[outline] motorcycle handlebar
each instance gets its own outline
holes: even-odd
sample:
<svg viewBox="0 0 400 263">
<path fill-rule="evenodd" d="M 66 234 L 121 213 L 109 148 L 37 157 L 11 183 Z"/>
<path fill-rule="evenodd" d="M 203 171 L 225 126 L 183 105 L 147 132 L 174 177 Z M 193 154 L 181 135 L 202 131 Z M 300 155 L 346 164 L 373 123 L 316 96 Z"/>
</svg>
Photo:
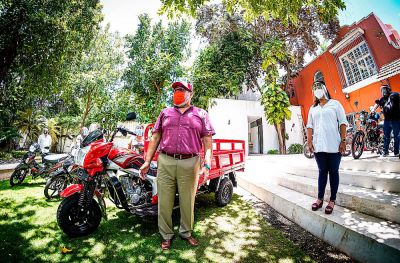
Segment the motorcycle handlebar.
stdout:
<svg viewBox="0 0 400 263">
<path fill-rule="evenodd" d="M 118 127 L 114 132 L 111 137 L 111 140 L 109 141 L 113 141 L 113 140 L 115 136 L 118 132 L 121 132 L 123 136 L 127 136 L 125 135 L 129 134 L 137 136 L 135 135 L 137 134 L 123 127 Z"/>
</svg>

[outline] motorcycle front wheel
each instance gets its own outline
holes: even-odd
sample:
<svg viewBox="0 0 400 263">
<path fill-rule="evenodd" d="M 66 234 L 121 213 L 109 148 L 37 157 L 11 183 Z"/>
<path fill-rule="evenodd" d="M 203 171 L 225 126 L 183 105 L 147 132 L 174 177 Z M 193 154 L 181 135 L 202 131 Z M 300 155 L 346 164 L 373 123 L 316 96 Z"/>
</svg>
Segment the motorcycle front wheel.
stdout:
<svg viewBox="0 0 400 263">
<path fill-rule="evenodd" d="M 10 178 L 10 185 L 13 186 L 21 184 L 24 180 L 26 176 L 27 176 L 29 172 L 29 168 L 16 168 L 12 174 Z"/>
<path fill-rule="evenodd" d="M 89 235 L 96 231 L 101 221 L 102 214 L 99 206 L 97 202 L 93 199 L 87 210 L 83 215 L 79 215 L 79 211 L 80 207 L 78 203 L 79 201 L 80 194 L 75 194 L 64 199 L 60 204 L 57 211 L 57 223 L 64 233 L 70 237 L 81 237 Z"/>
<path fill-rule="evenodd" d="M 47 199 L 58 198 L 60 193 L 67 187 L 67 178 L 64 176 L 55 176 L 57 177 L 52 177 L 47 180 L 44 190 L 44 194 Z"/>
<path fill-rule="evenodd" d="M 354 159 L 359 159 L 361 156 L 363 152 L 364 148 L 364 142 L 363 137 L 361 133 L 356 133 L 354 137 L 353 136 L 351 151 L 352 155 Z"/>
</svg>

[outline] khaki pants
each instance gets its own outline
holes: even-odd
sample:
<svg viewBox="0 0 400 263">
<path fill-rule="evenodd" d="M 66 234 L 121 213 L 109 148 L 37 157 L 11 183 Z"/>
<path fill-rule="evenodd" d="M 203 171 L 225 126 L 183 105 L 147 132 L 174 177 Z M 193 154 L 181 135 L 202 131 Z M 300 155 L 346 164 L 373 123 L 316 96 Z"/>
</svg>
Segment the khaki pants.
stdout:
<svg viewBox="0 0 400 263">
<path fill-rule="evenodd" d="M 178 189 L 179 197 L 179 201 L 181 218 L 180 222 L 179 235 L 185 238 L 190 236 L 193 229 L 194 217 L 194 203 L 198 180 L 198 175 L 200 171 L 200 156 L 187 159 L 178 160 L 164 154 L 160 154 L 158 158 L 157 191 L 158 189 L 158 224 L 160 233 L 164 239 L 172 239 L 174 235 L 172 220 L 172 214 L 176 192 Z"/>
</svg>

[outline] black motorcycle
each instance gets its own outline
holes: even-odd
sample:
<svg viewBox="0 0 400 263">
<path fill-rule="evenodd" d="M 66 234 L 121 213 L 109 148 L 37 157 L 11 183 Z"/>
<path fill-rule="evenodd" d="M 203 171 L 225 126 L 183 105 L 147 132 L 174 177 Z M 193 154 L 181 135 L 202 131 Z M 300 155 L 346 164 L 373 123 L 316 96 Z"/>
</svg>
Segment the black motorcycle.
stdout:
<svg viewBox="0 0 400 263">
<path fill-rule="evenodd" d="M 69 156 L 66 154 L 53 154 L 49 155 L 42 153 L 42 152 L 38 143 L 34 143 L 34 144 L 30 146 L 28 152 L 22 157 L 21 161 L 17 166 L 12 174 L 10 178 L 10 185 L 13 186 L 21 184 L 28 175 L 31 175 L 33 179 L 39 177 L 45 178 L 51 173 L 55 171 L 62 166 L 61 160 L 62 161 Z M 42 163 L 40 164 L 36 162 L 35 158 L 39 153 L 42 157 Z"/>
<path fill-rule="evenodd" d="M 358 118 L 360 123 L 361 129 L 357 131 L 354 135 L 352 142 L 352 155 L 354 159 L 360 158 L 364 150 L 375 152 L 375 151 L 379 154 L 381 154 L 383 150 L 383 126 L 378 123 L 380 116 L 378 113 L 374 112 L 369 113 L 366 111 L 361 111 Z"/>
<path fill-rule="evenodd" d="M 73 156 L 71 156 L 64 160 L 61 167 L 58 168 L 55 172 L 51 173 L 49 178 L 47 180 L 44 190 L 44 194 L 47 199 L 57 198 L 62 191 L 70 184 L 78 183 L 80 181 L 76 174 L 78 167 L 74 162 Z"/>
</svg>

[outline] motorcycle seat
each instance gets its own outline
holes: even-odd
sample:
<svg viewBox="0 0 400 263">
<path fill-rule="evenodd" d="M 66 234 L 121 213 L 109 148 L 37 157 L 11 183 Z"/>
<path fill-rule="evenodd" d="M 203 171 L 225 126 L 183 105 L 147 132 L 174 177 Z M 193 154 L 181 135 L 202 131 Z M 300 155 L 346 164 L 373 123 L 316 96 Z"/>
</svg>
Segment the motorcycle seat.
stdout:
<svg viewBox="0 0 400 263">
<path fill-rule="evenodd" d="M 53 163 L 57 163 L 61 161 L 69 156 L 68 154 L 50 154 L 52 155 L 48 155 L 44 157 L 44 159 L 46 162 Z"/>
</svg>

